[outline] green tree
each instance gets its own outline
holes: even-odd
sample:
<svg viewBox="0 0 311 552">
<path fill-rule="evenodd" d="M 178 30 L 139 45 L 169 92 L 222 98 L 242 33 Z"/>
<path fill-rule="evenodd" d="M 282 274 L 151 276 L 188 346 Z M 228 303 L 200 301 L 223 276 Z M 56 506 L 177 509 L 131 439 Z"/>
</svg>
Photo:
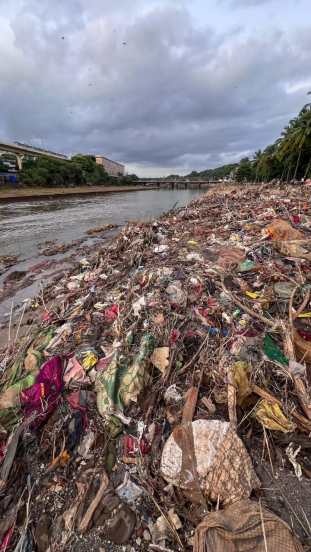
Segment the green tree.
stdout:
<svg viewBox="0 0 311 552">
<path fill-rule="evenodd" d="M 252 162 L 250 161 L 248 157 L 244 157 L 246 158 L 241 159 L 236 171 L 235 177 L 238 182 L 249 182 L 253 180 L 254 174 Z"/>
<path fill-rule="evenodd" d="M 20 174 L 20 179 L 22 183 L 28 186 L 64 186 L 77 186 L 89 184 L 105 185 L 111 181 L 104 168 L 96 164 L 95 158 L 91 156 L 85 156 L 79 155 L 70 160 L 58 160 L 47 157 L 38 157 L 37 159 L 25 160 L 22 170 Z"/>
<path fill-rule="evenodd" d="M 278 157 L 287 173 L 287 181 L 291 177 L 295 179 L 306 176 L 310 168 L 311 144 L 311 104 L 306 104 L 299 113 L 298 116 L 291 120 L 282 132 L 281 137 L 277 142 L 278 150 Z"/>
</svg>

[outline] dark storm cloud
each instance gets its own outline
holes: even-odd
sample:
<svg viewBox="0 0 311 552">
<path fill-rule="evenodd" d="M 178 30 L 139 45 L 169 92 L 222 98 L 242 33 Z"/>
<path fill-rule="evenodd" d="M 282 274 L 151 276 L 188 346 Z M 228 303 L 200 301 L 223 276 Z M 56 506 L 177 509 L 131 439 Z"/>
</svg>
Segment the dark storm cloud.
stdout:
<svg viewBox="0 0 311 552">
<path fill-rule="evenodd" d="M 69 0 L 65 2 L 44 0 L 20 0 L 8 19 L 0 19 L 2 32 L 0 39 L 0 102 L 5 108 L 0 117 L 0 136 L 28 141 L 66 152 L 101 152 L 134 166 L 157 167 L 163 171 L 176 167 L 180 171 L 211 166 L 234 159 L 265 145 L 275 138 L 288 118 L 295 113 L 303 100 L 304 82 L 309 61 L 310 35 L 307 30 L 285 35 L 276 31 L 250 37 L 234 32 L 221 34 L 207 26 L 198 28 L 187 11 L 174 2 L 150 2 L 146 11 L 146 3 L 138 0 L 124 1 L 126 14 L 119 9 L 120 4 L 114 1 L 102 3 L 98 0 Z"/>
</svg>

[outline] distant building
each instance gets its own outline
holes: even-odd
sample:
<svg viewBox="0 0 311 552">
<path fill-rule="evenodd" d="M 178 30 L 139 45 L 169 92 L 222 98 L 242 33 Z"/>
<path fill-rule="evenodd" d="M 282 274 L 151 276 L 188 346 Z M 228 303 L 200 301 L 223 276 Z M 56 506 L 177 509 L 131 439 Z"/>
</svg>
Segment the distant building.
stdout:
<svg viewBox="0 0 311 552">
<path fill-rule="evenodd" d="M 110 176 L 123 176 L 125 173 L 125 167 L 124 165 L 117 162 L 111 160 L 101 155 L 95 155 L 97 165 L 103 166 L 103 167 Z"/>
<path fill-rule="evenodd" d="M 6 168 L 8 172 L 12 173 L 16 173 L 17 171 L 16 165 L 16 161 L 10 160 L 8 160 L 4 158 L 0 157 L 0 160 L 2 163 Z"/>
</svg>

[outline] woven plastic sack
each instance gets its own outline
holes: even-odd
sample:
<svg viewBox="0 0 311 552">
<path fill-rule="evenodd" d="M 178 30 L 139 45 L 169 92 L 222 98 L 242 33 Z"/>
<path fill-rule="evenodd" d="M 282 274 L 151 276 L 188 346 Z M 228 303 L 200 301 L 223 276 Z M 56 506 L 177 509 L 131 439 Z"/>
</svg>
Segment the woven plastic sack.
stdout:
<svg viewBox="0 0 311 552">
<path fill-rule="evenodd" d="M 274 514 L 257 503 L 247 500 L 242 500 L 224 509 L 210 513 L 198 526 L 195 533 L 195 540 L 193 552 L 244 552 L 248 551 L 257 552 L 304 552 L 301 544 L 295 539 L 286 523 L 284 522 Z"/>
<path fill-rule="evenodd" d="M 184 490 L 194 502 L 201 502 L 200 497 L 225 504 L 230 504 L 243 498 L 248 498 L 254 488 L 258 488 L 260 484 L 254 470 L 249 456 L 242 442 L 230 424 L 217 420 L 196 420 L 196 421 L 183 424 L 175 429 L 165 444 L 163 449 L 161 461 L 161 474 L 166 481 Z"/>
</svg>

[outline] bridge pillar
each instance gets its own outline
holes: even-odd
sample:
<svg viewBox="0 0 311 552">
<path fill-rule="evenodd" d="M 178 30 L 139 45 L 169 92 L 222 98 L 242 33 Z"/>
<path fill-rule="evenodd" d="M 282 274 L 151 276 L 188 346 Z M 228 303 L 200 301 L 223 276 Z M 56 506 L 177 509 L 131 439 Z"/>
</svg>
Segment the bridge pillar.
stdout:
<svg viewBox="0 0 311 552">
<path fill-rule="evenodd" d="M 23 170 L 22 169 L 22 166 L 24 155 L 22 155 L 16 154 L 17 166 L 19 171 Z"/>
</svg>

